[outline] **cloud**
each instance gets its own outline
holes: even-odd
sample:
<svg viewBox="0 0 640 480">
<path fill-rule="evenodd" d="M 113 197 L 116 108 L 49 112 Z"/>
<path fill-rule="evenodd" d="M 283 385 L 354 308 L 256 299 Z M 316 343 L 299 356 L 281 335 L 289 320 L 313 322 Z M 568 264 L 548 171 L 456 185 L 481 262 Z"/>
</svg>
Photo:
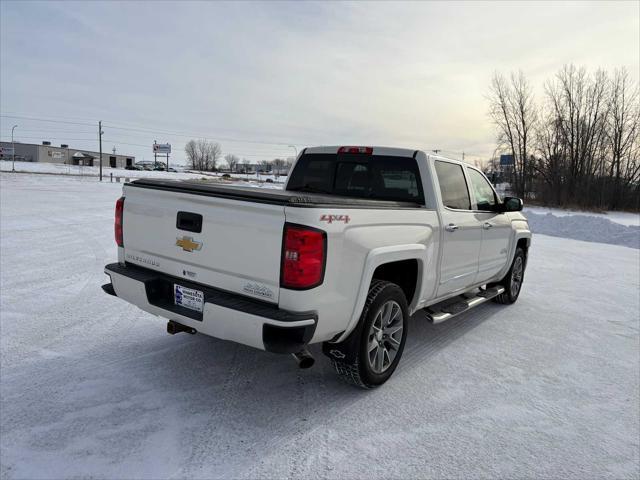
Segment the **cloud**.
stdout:
<svg viewBox="0 0 640 480">
<path fill-rule="evenodd" d="M 35 116 L 102 119 L 116 125 L 129 125 L 174 132 L 192 132 L 215 138 L 261 139 L 285 146 L 222 141 L 225 151 L 254 157 L 290 155 L 289 142 L 299 145 L 349 143 L 378 144 L 466 151 L 486 158 L 493 153 L 493 131 L 486 115 L 485 95 L 492 72 L 522 69 L 537 88 L 564 64 L 571 62 L 592 69 L 625 66 L 636 76 L 638 69 L 638 6 L 633 3 L 564 3 L 452 2 L 383 3 L 241 2 L 235 3 L 1 2 L 1 110 Z M 173 142 L 180 158 L 183 138 L 120 130 L 108 133 L 115 141 L 149 146 L 153 140 Z M 139 157 L 150 156 L 150 148 L 133 145 L 120 147 Z M 96 148 L 93 138 L 82 148 Z M 47 126 L 33 122 L 33 130 Z M 0 133 L 7 134 L 4 120 Z"/>
</svg>

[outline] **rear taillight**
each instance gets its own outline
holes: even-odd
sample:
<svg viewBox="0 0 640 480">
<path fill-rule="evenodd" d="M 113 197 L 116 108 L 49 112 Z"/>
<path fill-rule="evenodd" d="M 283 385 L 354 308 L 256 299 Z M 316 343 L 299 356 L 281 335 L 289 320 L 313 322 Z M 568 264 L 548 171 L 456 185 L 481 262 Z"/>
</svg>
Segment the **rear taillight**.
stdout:
<svg viewBox="0 0 640 480">
<path fill-rule="evenodd" d="M 285 224 L 283 243 L 281 275 L 281 287 L 295 289 L 309 289 L 320 285 L 323 281 L 326 258 L 326 235 L 325 231 L 299 225 Z"/>
<path fill-rule="evenodd" d="M 116 242 L 119 247 L 123 247 L 123 215 L 124 203 L 125 197 L 120 197 L 116 202 L 114 227 L 115 239 Z"/>
<path fill-rule="evenodd" d="M 338 149 L 338 154 L 345 153 L 358 154 L 362 154 L 373 155 L 373 147 L 355 146 L 343 146 Z"/>
</svg>

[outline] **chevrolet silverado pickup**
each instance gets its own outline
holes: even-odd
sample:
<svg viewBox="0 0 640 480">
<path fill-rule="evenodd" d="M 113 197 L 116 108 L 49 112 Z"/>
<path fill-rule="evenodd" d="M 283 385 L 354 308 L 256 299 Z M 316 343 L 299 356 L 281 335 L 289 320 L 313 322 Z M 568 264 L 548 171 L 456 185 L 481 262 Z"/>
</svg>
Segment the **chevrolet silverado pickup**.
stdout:
<svg viewBox="0 0 640 480">
<path fill-rule="evenodd" d="M 464 163 L 416 150 L 374 147 L 316 147 L 301 151 L 282 190 L 229 186 L 198 181 L 172 181 L 141 179 L 125 184 L 115 211 L 115 238 L 118 248 L 118 261 L 104 267 L 110 281 L 102 289 L 152 314 L 168 319 L 167 332 L 197 332 L 272 352 L 293 354 L 303 368 L 314 363 L 306 346 L 319 343 L 341 378 L 367 389 L 384 383 L 397 368 L 406 341 L 410 315 L 424 309 L 428 320 L 437 324 L 490 300 L 511 305 L 520 293 L 532 236 L 519 197 L 500 198 L 482 171 Z"/>
</svg>

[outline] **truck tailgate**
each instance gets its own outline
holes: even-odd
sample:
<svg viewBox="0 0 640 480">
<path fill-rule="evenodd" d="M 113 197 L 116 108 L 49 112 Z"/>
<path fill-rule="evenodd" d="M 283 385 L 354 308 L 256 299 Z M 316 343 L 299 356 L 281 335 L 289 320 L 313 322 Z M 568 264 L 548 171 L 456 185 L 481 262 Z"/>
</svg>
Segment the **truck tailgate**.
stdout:
<svg viewBox="0 0 640 480">
<path fill-rule="evenodd" d="M 282 237 L 285 220 L 284 206 L 280 204 L 255 202 L 250 199 L 243 200 L 193 194 L 186 191 L 146 188 L 139 188 L 134 184 L 126 184 L 124 190 L 125 199 L 123 220 L 125 261 L 137 265 L 165 273 L 180 278 L 274 303 L 278 302 Z M 186 221 L 179 225 L 178 220 L 179 211 Z M 197 225 L 200 214 L 202 219 L 201 229 Z"/>
</svg>

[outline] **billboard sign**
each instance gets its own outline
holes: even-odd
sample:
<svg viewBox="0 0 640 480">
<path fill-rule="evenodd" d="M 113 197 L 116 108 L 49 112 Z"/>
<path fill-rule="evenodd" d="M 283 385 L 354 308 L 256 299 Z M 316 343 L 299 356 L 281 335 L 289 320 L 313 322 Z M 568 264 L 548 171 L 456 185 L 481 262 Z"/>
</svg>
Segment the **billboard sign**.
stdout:
<svg viewBox="0 0 640 480">
<path fill-rule="evenodd" d="M 513 159 L 513 155 L 509 154 L 503 154 L 501 155 L 500 156 L 500 165 L 503 166 L 511 166 L 514 164 Z"/>
<path fill-rule="evenodd" d="M 165 143 L 167 144 L 160 144 L 154 143 L 152 146 L 154 155 L 155 154 L 170 154 L 171 152 L 171 144 Z"/>
</svg>

